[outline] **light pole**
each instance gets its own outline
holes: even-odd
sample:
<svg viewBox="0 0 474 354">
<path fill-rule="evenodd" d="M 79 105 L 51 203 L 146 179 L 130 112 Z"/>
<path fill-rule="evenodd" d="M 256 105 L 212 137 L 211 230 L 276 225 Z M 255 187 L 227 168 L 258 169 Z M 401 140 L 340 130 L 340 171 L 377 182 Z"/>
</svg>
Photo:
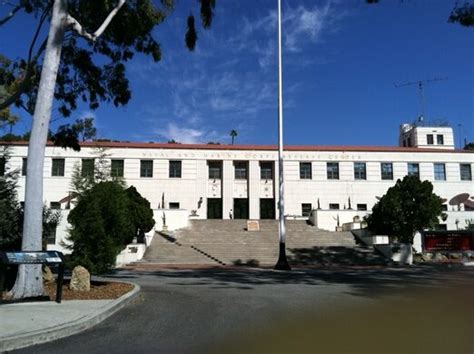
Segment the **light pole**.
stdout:
<svg viewBox="0 0 474 354">
<path fill-rule="evenodd" d="M 281 0 L 278 0 L 278 155 L 279 177 L 279 253 L 279 257 L 274 269 L 279 270 L 291 270 L 291 268 L 287 261 L 285 244 L 286 240 L 286 234 L 284 210 L 284 190 L 283 167 L 283 106 L 282 83 L 282 53 L 281 8 Z"/>
</svg>

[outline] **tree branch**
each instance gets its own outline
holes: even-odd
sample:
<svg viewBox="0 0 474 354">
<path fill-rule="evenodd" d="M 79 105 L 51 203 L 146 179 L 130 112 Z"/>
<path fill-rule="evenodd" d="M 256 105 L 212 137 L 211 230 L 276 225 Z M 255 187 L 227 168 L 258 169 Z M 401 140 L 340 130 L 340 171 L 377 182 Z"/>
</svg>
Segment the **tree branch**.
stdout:
<svg viewBox="0 0 474 354">
<path fill-rule="evenodd" d="M 95 41 L 105 30 L 123 5 L 125 4 L 126 0 L 119 0 L 117 6 L 112 10 L 104 21 L 98 29 L 92 34 L 86 31 L 83 27 L 75 18 L 70 15 L 68 15 L 66 20 L 67 24 L 71 26 L 79 35 L 91 41 Z"/>
<path fill-rule="evenodd" d="M 50 9 L 49 5 L 43 12 L 29 48 L 28 54 L 28 58 L 26 67 L 25 71 L 25 75 L 22 81 L 14 93 L 6 99 L 0 103 L 0 110 L 5 108 L 16 102 L 27 89 L 30 83 L 31 76 L 33 72 L 32 68 L 46 48 L 47 38 L 43 41 L 37 52 L 33 58 L 33 50 L 39 35 L 41 28 L 43 24 L 46 19 Z"/>
<path fill-rule="evenodd" d="M 13 18 L 16 13 L 17 12 L 24 6 L 20 3 L 14 7 L 4 18 L 0 19 L 0 26 L 4 25 L 7 22 L 12 18 Z"/>
</svg>

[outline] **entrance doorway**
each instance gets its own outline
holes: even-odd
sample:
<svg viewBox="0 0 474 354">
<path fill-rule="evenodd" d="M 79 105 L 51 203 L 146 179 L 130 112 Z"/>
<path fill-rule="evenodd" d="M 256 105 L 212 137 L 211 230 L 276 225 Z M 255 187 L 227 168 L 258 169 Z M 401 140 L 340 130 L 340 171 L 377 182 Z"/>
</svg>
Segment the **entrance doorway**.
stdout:
<svg viewBox="0 0 474 354">
<path fill-rule="evenodd" d="M 208 198 L 207 201 L 207 219 L 222 219 L 222 199 L 220 198 Z"/>
<path fill-rule="evenodd" d="M 246 198 L 235 198 L 234 201 L 234 208 L 233 213 L 234 219 L 248 219 L 249 217 L 249 206 L 248 199 Z"/>
<path fill-rule="evenodd" d="M 260 219 L 275 219 L 275 200 L 273 199 L 260 199 Z"/>
</svg>

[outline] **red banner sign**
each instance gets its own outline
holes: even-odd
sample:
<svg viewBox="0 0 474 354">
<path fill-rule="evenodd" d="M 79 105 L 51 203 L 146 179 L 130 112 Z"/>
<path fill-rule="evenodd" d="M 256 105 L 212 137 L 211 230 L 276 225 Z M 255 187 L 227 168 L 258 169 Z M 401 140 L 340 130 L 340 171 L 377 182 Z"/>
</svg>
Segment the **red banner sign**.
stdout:
<svg viewBox="0 0 474 354">
<path fill-rule="evenodd" d="M 470 231 L 430 231 L 423 233 L 423 245 L 424 251 L 465 251 L 474 250 L 474 232 Z"/>
</svg>

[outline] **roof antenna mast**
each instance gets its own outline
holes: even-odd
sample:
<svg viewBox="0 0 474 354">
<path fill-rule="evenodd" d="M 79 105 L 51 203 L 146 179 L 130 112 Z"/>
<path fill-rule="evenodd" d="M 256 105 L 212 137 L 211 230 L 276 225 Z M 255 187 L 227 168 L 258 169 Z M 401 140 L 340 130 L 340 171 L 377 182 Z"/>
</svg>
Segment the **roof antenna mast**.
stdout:
<svg viewBox="0 0 474 354">
<path fill-rule="evenodd" d="M 425 106 L 424 87 L 426 84 L 437 81 L 443 81 L 449 79 L 446 77 L 442 77 L 444 78 L 435 78 L 423 80 L 414 81 L 410 82 L 405 82 L 393 85 L 398 88 L 400 87 L 413 85 L 417 85 L 419 90 L 419 98 L 420 110 L 420 114 L 418 118 L 421 123 L 425 117 Z"/>
</svg>

